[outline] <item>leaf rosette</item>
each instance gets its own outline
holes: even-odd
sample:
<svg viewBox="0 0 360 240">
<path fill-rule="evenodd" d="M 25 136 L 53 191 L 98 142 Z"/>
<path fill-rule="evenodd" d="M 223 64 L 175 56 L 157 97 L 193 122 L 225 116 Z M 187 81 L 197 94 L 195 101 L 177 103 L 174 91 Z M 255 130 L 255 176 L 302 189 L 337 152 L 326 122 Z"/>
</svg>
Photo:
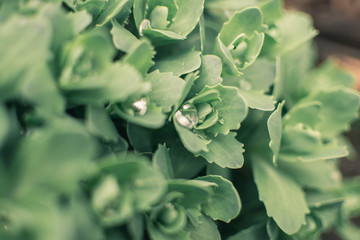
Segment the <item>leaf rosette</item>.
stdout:
<svg viewBox="0 0 360 240">
<path fill-rule="evenodd" d="M 138 28 L 140 36 L 145 36 L 152 40 L 153 44 L 158 45 L 162 45 L 176 41 L 185 39 L 188 34 L 193 30 L 199 21 L 203 11 L 204 0 L 187 1 L 185 0 L 134 0 L 134 15 L 135 23 Z"/>
<path fill-rule="evenodd" d="M 237 130 L 240 126 L 240 124 L 247 114 L 247 106 L 235 87 L 229 87 L 218 84 L 214 86 L 206 86 L 194 97 L 185 101 L 179 109 L 174 113 L 173 118 L 174 125 L 185 148 L 189 151 L 197 155 L 201 155 L 210 162 L 214 162 L 223 167 L 237 168 L 242 166 L 243 159 L 242 154 L 242 144 L 236 141 L 234 134 L 229 130 Z M 217 153 L 230 151 L 233 154 L 227 153 L 229 157 L 227 161 Z M 232 164 L 230 159 L 235 160 Z"/>
<path fill-rule="evenodd" d="M 262 13 L 258 7 L 250 7 L 234 13 L 232 17 L 226 22 L 224 24 L 220 32 L 217 37 L 214 52 L 222 59 L 224 68 L 227 73 L 232 74 L 239 75 L 241 71 L 245 69 L 253 63 L 257 58 L 262 48 L 264 41 L 266 25 L 263 25 L 263 20 Z"/>
</svg>

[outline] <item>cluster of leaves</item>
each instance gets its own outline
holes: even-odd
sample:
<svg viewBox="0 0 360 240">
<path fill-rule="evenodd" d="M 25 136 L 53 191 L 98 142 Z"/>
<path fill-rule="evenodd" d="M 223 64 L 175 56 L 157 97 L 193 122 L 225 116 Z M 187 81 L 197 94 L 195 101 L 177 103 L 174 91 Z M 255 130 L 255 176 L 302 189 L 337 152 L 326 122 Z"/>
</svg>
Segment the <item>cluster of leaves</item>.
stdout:
<svg viewBox="0 0 360 240">
<path fill-rule="evenodd" d="M 330 61 L 315 69 L 316 58 L 311 40 L 317 34 L 308 15 L 297 12 L 283 12 L 281 0 L 26 0 L 2 0 L 0 7 L 0 238 L 37 240 L 92 239 L 214 240 L 219 239 L 319 239 L 322 233 L 334 227 L 346 239 L 357 239 L 360 231 L 350 223 L 350 218 L 360 214 L 360 178 L 342 180 L 338 167 L 339 159 L 348 155 L 351 147 L 340 135 L 359 114 L 360 95 L 352 89 L 353 79 Z"/>
</svg>

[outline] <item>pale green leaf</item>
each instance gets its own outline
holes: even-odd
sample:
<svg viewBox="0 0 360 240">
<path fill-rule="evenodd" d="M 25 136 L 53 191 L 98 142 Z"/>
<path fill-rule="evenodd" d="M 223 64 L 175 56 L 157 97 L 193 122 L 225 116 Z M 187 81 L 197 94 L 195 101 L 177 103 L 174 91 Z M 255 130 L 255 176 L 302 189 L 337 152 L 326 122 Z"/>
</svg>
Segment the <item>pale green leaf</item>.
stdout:
<svg viewBox="0 0 360 240">
<path fill-rule="evenodd" d="M 239 92 L 246 102 L 249 108 L 251 108 L 260 110 L 265 111 L 270 111 L 274 110 L 275 106 L 275 101 L 273 97 L 265 94 L 261 91 L 249 90 L 238 89 Z"/>
<path fill-rule="evenodd" d="M 167 179 L 169 179 L 173 178 L 174 174 L 171 160 L 170 158 L 168 149 L 167 149 L 165 143 L 164 145 L 160 145 L 159 143 L 158 147 L 153 156 L 153 167 L 163 174 L 162 175 Z"/>
<path fill-rule="evenodd" d="M 268 239 L 268 235 L 266 229 L 265 224 L 261 223 L 259 224 L 253 225 L 227 238 L 226 240 L 251 240 Z"/>
<path fill-rule="evenodd" d="M 230 130 L 235 130 L 239 128 L 241 123 L 245 118 L 248 112 L 248 109 L 245 101 L 239 94 L 238 90 L 234 87 L 229 87 L 219 84 L 213 87 L 205 87 L 202 92 L 206 92 L 206 91 L 214 89 L 219 91 L 221 101 L 213 102 L 213 107 L 218 111 L 219 121 L 214 125 L 207 130 L 215 135 L 219 133 L 228 134 Z"/>
<path fill-rule="evenodd" d="M 228 223 L 233 219 L 240 213 L 241 205 L 240 198 L 231 181 L 227 180 L 220 176 L 212 175 L 206 175 L 208 176 L 199 177 L 196 179 L 216 183 L 217 185 L 214 190 L 214 194 L 210 198 L 209 202 L 202 205 L 203 212 L 209 216 L 214 220 L 220 220 Z"/>
<path fill-rule="evenodd" d="M 320 91 L 309 96 L 302 100 L 302 102 L 317 102 L 321 103 L 319 113 L 320 117 L 320 121 L 315 125 L 314 129 L 318 130 L 325 138 L 335 136 L 341 132 L 349 129 L 349 125 L 353 120 L 357 118 L 360 105 L 360 95 L 355 91 L 350 89 L 336 88 L 330 88 L 332 89 L 324 90 Z"/>
<path fill-rule="evenodd" d="M 108 114 L 104 108 L 96 106 L 89 106 L 87 107 L 86 116 L 86 120 L 85 124 L 88 130 L 95 135 L 98 136 L 102 137 L 104 140 L 109 141 L 116 141 L 120 138 L 115 127 Z"/>
<path fill-rule="evenodd" d="M 121 105 L 114 105 L 113 110 L 114 113 L 127 121 L 144 127 L 157 129 L 158 128 L 162 127 L 165 123 L 166 117 L 163 113 L 161 107 L 157 107 L 156 105 L 152 103 L 148 103 L 146 112 L 143 115 L 139 114 L 134 114 L 128 113 L 126 108 L 125 110 Z"/>
<path fill-rule="evenodd" d="M 222 78 L 220 77 L 222 70 L 222 66 L 221 59 L 214 55 L 202 55 L 201 58 L 201 65 L 199 71 L 199 77 L 194 83 L 194 84 L 191 89 L 190 96 L 194 96 L 198 93 L 206 86 L 213 86 L 222 82 Z"/>
<path fill-rule="evenodd" d="M 114 45 L 116 48 L 124 52 L 129 52 L 131 48 L 132 49 L 134 45 L 137 45 L 139 41 L 131 32 L 127 30 L 117 22 L 115 21 L 117 20 L 112 20 L 112 27 L 111 32 Z"/>
<path fill-rule="evenodd" d="M 273 163 L 276 165 L 279 154 L 282 135 L 282 109 L 285 103 L 286 102 L 281 102 L 278 106 L 276 110 L 271 114 L 267 122 L 268 129 L 270 137 L 270 139 L 269 146 L 273 153 Z"/>
<path fill-rule="evenodd" d="M 192 240 L 221 240 L 221 236 L 214 221 L 213 221 L 208 217 L 202 214 L 199 218 L 199 225 L 195 226 L 188 227 L 186 230 L 190 231 L 190 236 Z"/>
<path fill-rule="evenodd" d="M 320 161 L 307 163 L 301 162 L 284 162 L 279 162 L 279 167 L 282 171 L 287 173 L 292 176 L 293 179 L 302 186 L 321 189 L 332 188 L 339 186 L 341 179 L 341 172 L 337 169 L 337 165 L 335 161 Z"/>
<path fill-rule="evenodd" d="M 106 7 L 101 11 L 99 16 L 95 19 L 95 22 L 96 26 L 101 26 L 105 24 L 111 20 L 113 18 L 120 13 L 120 14 L 124 16 L 118 16 L 124 20 L 126 19 L 129 14 L 130 16 L 130 9 L 132 6 L 132 0 L 108 0 L 106 4 Z"/>
<path fill-rule="evenodd" d="M 190 130 L 180 125 L 176 119 L 173 120 L 175 128 L 185 148 L 189 151 L 196 154 L 200 153 L 201 151 L 205 152 L 209 151 L 207 146 L 208 145 L 210 141 L 202 138 L 194 133 Z"/>
<path fill-rule="evenodd" d="M 210 137 L 211 141 L 207 146 L 208 150 L 207 152 L 203 151 L 198 153 L 205 158 L 208 162 L 213 163 L 213 162 L 220 166 L 224 168 L 241 168 L 244 162 L 243 151 L 244 153 L 243 144 L 239 142 L 235 139 L 235 133 L 231 132 L 227 135 L 219 134 L 215 137 Z"/>
<path fill-rule="evenodd" d="M 139 41 L 136 41 L 128 51 L 127 55 L 121 59 L 122 62 L 127 63 L 131 65 L 136 69 L 137 69 L 144 77 L 150 68 L 150 67 L 154 65 L 154 63 L 152 59 L 155 54 L 154 48 L 153 47 L 149 41 L 145 39 L 143 39 Z"/>
<path fill-rule="evenodd" d="M 305 199 L 304 193 L 298 184 L 289 176 L 277 168 L 273 166 L 269 160 L 258 156 L 252 156 L 252 166 L 256 185 L 259 192 L 259 199 L 264 202 L 268 216 L 273 217 L 278 226 L 287 234 L 292 234 L 298 231 L 305 222 L 305 216 L 309 211 Z"/>
<path fill-rule="evenodd" d="M 193 50 L 187 52 L 167 57 L 156 62 L 155 66 L 154 67 L 155 69 L 159 69 L 160 72 L 171 72 L 176 76 L 180 76 L 184 74 L 192 72 L 196 70 L 200 67 L 201 63 L 200 52 L 194 51 Z"/>
<path fill-rule="evenodd" d="M 145 80 L 150 82 L 152 90 L 149 95 L 150 99 L 157 105 L 162 107 L 164 112 L 170 112 L 172 107 L 177 103 L 181 97 L 182 93 L 185 86 L 185 81 L 182 79 L 173 75 L 171 72 L 162 73 L 157 70 L 147 75 Z"/>
</svg>

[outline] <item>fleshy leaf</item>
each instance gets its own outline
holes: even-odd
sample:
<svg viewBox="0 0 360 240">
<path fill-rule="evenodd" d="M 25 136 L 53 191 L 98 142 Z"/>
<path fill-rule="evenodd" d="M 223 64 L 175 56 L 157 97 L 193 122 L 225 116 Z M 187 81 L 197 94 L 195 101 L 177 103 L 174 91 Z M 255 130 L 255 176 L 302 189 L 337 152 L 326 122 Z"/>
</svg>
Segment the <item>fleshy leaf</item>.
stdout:
<svg viewBox="0 0 360 240">
<path fill-rule="evenodd" d="M 214 220 L 220 220 L 225 222 L 229 222 L 233 219 L 240 213 L 241 205 L 240 198 L 236 190 L 231 182 L 227 180 L 220 176 L 210 175 L 206 175 L 208 176 L 199 177 L 196 179 L 216 183 L 217 185 L 214 190 L 214 194 L 210 197 L 210 201 L 207 203 L 202 205 L 202 209 L 204 213 L 205 213 L 209 216 Z"/>
<path fill-rule="evenodd" d="M 222 71 L 222 66 L 221 59 L 214 55 L 202 55 L 201 58 L 201 62 L 199 77 L 194 83 L 194 84 L 191 89 L 190 96 L 194 96 L 198 93 L 206 86 L 213 86 L 218 84 L 222 82 L 222 80 L 220 76 Z"/>
<path fill-rule="evenodd" d="M 157 150 L 156 151 L 153 156 L 153 167 L 163 174 L 162 175 L 167 179 L 170 179 L 174 177 L 173 169 L 168 149 L 167 149 L 165 144 L 163 145 L 159 145 Z"/>
<path fill-rule="evenodd" d="M 338 88 L 334 88 L 329 90 L 324 90 L 313 94 L 304 99 L 303 102 L 317 102 L 321 103 L 319 112 L 320 120 L 313 129 L 315 129 L 321 132 L 321 133 L 325 138 L 334 136 L 345 130 L 349 130 L 349 125 L 358 115 L 360 104 L 360 95 L 356 92 L 352 90 L 348 89 Z"/>
<path fill-rule="evenodd" d="M 264 202 L 269 217 L 273 217 L 278 226 L 287 234 L 292 234 L 298 231 L 305 222 L 305 216 L 309 211 L 305 199 L 304 193 L 298 184 L 290 177 L 271 164 L 269 160 L 258 156 L 252 156 L 252 166 L 256 185 L 259 192 L 259 199 Z"/>
<path fill-rule="evenodd" d="M 220 166 L 224 168 L 241 168 L 244 162 L 243 151 L 244 153 L 243 144 L 239 142 L 235 139 L 235 133 L 231 132 L 226 135 L 220 134 L 215 137 L 211 137 L 211 142 L 207 146 L 208 150 L 207 152 L 203 151 L 199 154 L 204 157 L 207 161 L 211 163 L 213 162 Z"/>
<path fill-rule="evenodd" d="M 253 225 L 227 238 L 226 240 L 237 240 L 242 239 L 247 240 L 251 240 L 268 239 L 268 235 L 266 229 L 265 224 L 261 223 L 259 224 Z"/>
<path fill-rule="evenodd" d="M 8 129 L 10 124 L 8 115 L 7 114 L 6 108 L 1 104 L 0 107 L 0 150 L 2 146 L 4 141 L 5 140 L 9 130 Z"/>
<path fill-rule="evenodd" d="M 164 112 L 170 112 L 172 107 L 178 102 L 181 96 L 183 90 L 185 86 L 185 81 L 182 79 L 173 75 L 171 72 L 162 73 L 157 70 L 148 74 L 145 80 L 151 82 L 152 90 L 149 95 L 150 99 L 159 106 L 161 106 Z"/>
<path fill-rule="evenodd" d="M 180 76 L 184 74 L 192 72 L 196 70 L 200 67 L 201 63 L 200 52 L 194 51 L 191 51 L 177 55 L 174 55 L 160 60 L 156 62 L 155 69 L 159 69 L 160 72 L 171 72 L 176 76 Z"/>
<path fill-rule="evenodd" d="M 203 137 L 198 136 L 190 130 L 180 125 L 176 119 L 174 119 L 174 124 L 177 132 L 185 148 L 189 151 L 196 154 L 202 152 L 200 151 L 207 152 L 208 150 L 207 144 L 208 145 L 210 141 L 202 138 Z"/>
<path fill-rule="evenodd" d="M 101 107 L 95 106 L 89 106 L 87 107 L 86 118 L 86 125 L 90 132 L 105 139 L 107 141 L 117 141 L 119 137 L 117 133 L 117 131 L 106 110 Z"/>
<path fill-rule="evenodd" d="M 120 17 L 123 21 L 127 19 L 127 18 L 130 14 L 130 9 L 132 6 L 132 1 L 130 0 L 108 0 L 105 8 L 101 11 L 99 16 L 95 19 L 96 21 L 95 22 L 96 26 L 101 26 L 107 23 L 108 22 L 118 14 L 119 14 L 123 16 L 118 16 L 119 19 Z"/>
<path fill-rule="evenodd" d="M 181 143 L 177 143 L 171 147 L 169 151 L 169 152 L 174 171 L 174 177 L 177 178 L 193 179 L 206 165 L 206 160 L 199 156 L 200 157 L 195 157 L 193 153 L 187 151 Z"/>
<path fill-rule="evenodd" d="M 150 84 L 143 82 L 140 74 L 133 68 L 130 65 L 115 63 L 104 72 L 102 74 L 93 76 L 86 78 L 81 81 L 64 84 L 62 88 L 66 96 L 68 101 L 76 103 L 97 104 L 102 104 L 109 101 L 124 101 L 135 94 L 142 95 L 150 90 Z"/>
<path fill-rule="evenodd" d="M 158 128 L 162 127 L 165 123 L 166 117 L 163 113 L 161 107 L 157 107 L 156 105 L 152 103 L 148 103 L 146 108 L 147 108 L 145 113 L 143 114 L 132 114 L 127 112 L 123 107 L 118 105 L 114 105 L 113 110 L 114 114 L 116 114 L 127 121 L 144 127 L 151 128 Z"/>
<path fill-rule="evenodd" d="M 245 118 L 247 114 L 248 110 L 246 103 L 243 99 L 239 94 L 237 89 L 233 87 L 221 86 L 223 85 L 219 84 L 213 87 L 205 87 L 202 92 L 206 92 L 208 90 L 215 89 L 219 91 L 220 95 L 221 101 L 215 102 L 213 104 L 214 109 L 218 110 L 218 115 L 220 120 L 214 125 L 207 130 L 215 135 L 219 133 L 228 134 L 230 130 L 235 130 L 239 128 L 241 123 Z"/>
<path fill-rule="evenodd" d="M 338 169 L 335 161 L 320 161 L 307 163 L 301 162 L 284 162 L 279 162 L 279 167 L 282 171 L 287 173 L 292 176 L 295 181 L 303 186 L 321 189 L 333 188 L 339 185 L 341 180 L 341 174 Z"/>
<path fill-rule="evenodd" d="M 225 22 L 217 38 L 217 42 L 215 46 L 215 51 L 223 61 L 223 64 L 227 67 L 226 69 L 234 74 L 239 75 L 239 70 L 245 69 L 253 63 L 259 54 L 264 40 L 264 32 L 265 28 L 262 22 L 262 14 L 259 8 L 254 7 L 250 7 L 234 13 L 234 14 L 229 21 Z"/>
<path fill-rule="evenodd" d="M 2 72 L 0 79 L 0 98 L 5 99 L 15 94 L 17 85 L 26 74 L 39 63 L 44 63 L 50 56 L 50 52 L 49 50 L 51 38 L 51 28 L 47 22 L 40 18 L 33 18 L 31 19 L 18 16 L 15 16 L 1 23 L 0 30 L 0 40 L 1 44 L 0 49 L 0 53 L 1 57 L 0 62 L 0 72 Z"/>
<path fill-rule="evenodd" d="M 270 140 L 269 146 L 273 153 L 273 163 L 276 164 L 280 149 L 281 140 L 282 136 L 282 109 L 285 103 L 283 102 L 279 104 L 277 108 L 270 116 L 267 123 L 269 133 L 271 141 Z"/>
<path fill-rule="evenodd" d="M 273 97 L 265 94 L 260 91 L 248 90 L 238 89 L 238 90 L 240 94 L 245 100 L 249 108 L 257 109 L 259 110 L 266 111 L 270 111 L 274 110 L 275 106 L 275 101 Z"/>
<path fill-rule="evenodd" d="M 173 179 L 168 181 L 168 190 L 182 193 L 185 196 L 179 200 L 179 204 L 187 208 L 191 208 L 198 209 L 200 205 L 208 201 L 209 196 L 213 193 L 213 187 L 218 185 L 217 184 L 204 181 L 196 180 Z"/>
<path fill-rule="evenodd" d="M 202 214 L 199 218 L 199 225 L 195 226 L 188 227 L 187 229 L 190 233 L 190 235 L 191 239 L 195 240 L 221 240 L 221 236 L 218 229 L 217 230 L 217 225 L 208 217 Z"/>
<path fill-rule="evenodd" d="M 154 49 L 150 42 L 145 39 L 141 39 L 143 40 L 137 41 L 135 42 L 129 50 L 128 53 L 121 61 L 129 64 L 136 68 L 144 77 L 150 68 L 150 67 L 154 65 L 154 63 L 152 59 L 155 53 Z"/>
<path fill-rule="evenodd" d="M 116 48 L 124 52 L 129 52 L 131 48 L 135 45 L 137 45 L 139 40 L 129 31 L 119 24 L 116 20 L 112 20 L 112 27 L 113 25 L 111 32 L 114 45 Z"/>
</svg>

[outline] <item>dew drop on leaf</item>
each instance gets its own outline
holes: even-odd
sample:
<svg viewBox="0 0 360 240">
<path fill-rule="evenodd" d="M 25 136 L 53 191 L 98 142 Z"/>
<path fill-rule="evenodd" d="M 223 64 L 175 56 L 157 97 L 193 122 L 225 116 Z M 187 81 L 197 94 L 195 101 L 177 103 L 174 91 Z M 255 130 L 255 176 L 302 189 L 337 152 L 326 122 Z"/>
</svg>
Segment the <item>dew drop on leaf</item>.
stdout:
<svg viewBox="0 0 360 240">
<path fill-rule="evenodd" d="M 175 113 L 175 118 L 180 125 L 188 129 L 192 129 L 197 125 L 199 118 L 198 120 L 198 116 L 196 108 L 193 104 L 186 104 L 182 106 L 182 108 Z"/>
<path fill-rule="evenodd" d="M 142 98 L 132 103 L 132 108 L 134 112 L 134 114 L 142 116 L 146 114 L 147 110 L 147 102 L 146 98 Z"/>
</svg>

